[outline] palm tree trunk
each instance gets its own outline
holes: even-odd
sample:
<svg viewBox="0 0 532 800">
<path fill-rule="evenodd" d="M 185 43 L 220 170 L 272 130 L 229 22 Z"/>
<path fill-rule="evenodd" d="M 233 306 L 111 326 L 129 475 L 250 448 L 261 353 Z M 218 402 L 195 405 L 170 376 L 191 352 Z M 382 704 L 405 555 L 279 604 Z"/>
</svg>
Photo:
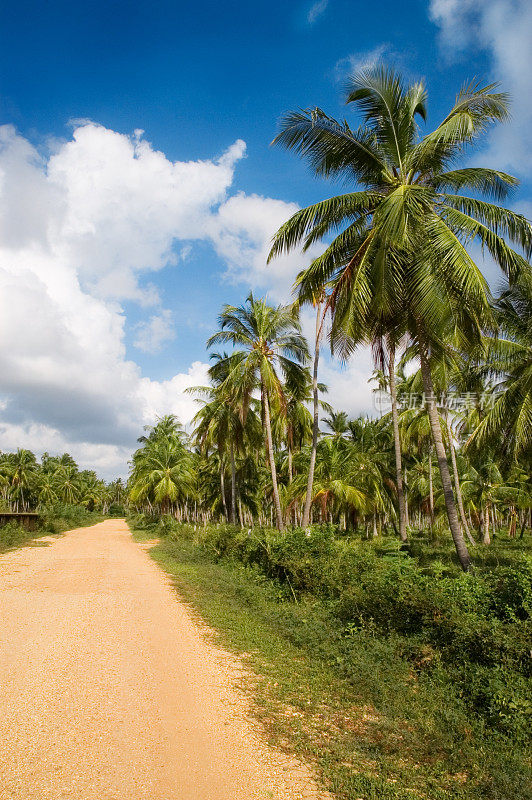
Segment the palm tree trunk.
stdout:
<svg viewBox="0 0 532 800">
<path fill-rule="evenodd" d="M 302 528 L 308 528 L 310 519 L 310 513 L 312 498 L 313 481 L 315 468 L 319 427 L 318 375 L 319 356 L 321 335 L 323 328 L 323 320 L 321 317 L 321 303 L 318 301 L 316 313 L 316 325 L 315 348 L 313 367 L 313 424 L 311 453 L 305 500 L 302 523 Z"/>
<path fill-rule="evenodd" d="M 491 541 L 490 537 L 489 526 L 489 508 L 487 503 L 481 513 L 482 517 L 482 544 L 489 545 Z"/>
<path fill-rule="evenodd" d="M 288 446 L 288 477 L 289 483 L 292 483 L 293 477 L 293 464 L 292 451 L 291 446 Z"/>
<path fill-rule="evenodd" d="M 220 484 L 222 500 L 223 507 L 226 520 L 228 519 L 228 512 L 225 493 L 225 488 L 224 469 L 220 458 Z"/>
<path fill-rule="evenodd" d="M 464 571 L 470 571 L 470 558 L 461 528 L 455 503 L 448 463 L 444 446 L 439 416 L 436 406 L 427 346 L 424 340 L 423 333 L 419 325 L 418 330 L 419 351 L 427 411 L 431 428 L 441 478 L 446 509 L 451 533 L 460 563 Z"/>
<path fill-rule="evenodd" d="M 392 410 L 393 430 L 395 453 L 396 480 L 399 511 L 399 533 L 401 541 L 407 542 L 407 535 L 406 508 L 402 476 L 402 464 L 401 443 L 399 429 L 399 418 L 397 404 L 397 396 L 395 370 L 395 346 L 391 345 L 389 351 L 389 382 Z"/>
<path fill-rule="evenodd" d="M 464 507 L 457 466 L 456 455 L 452 437 L 452 431 L 450 421 L 446 412 L 445 419 L 449 443 L 449 447 L 451 458 L 451 462 L 453 473 L 454 486 L 460 517 L 465 534 L 472 545 L 476 544 L 475 540 L 471 534 L 467 521 Z"/>
<path fill-rule="evenodd" d="M 231 477 L 231 524 L 236 525 L 236 471 L 235 464 L 234 445 L 232 440 L 230 443 L 230 455 Z"/>
<path fill-rule="evenodd" d="M 434 499 L 433 486 L 432 463 L 432 447 L 429 443 L 428 459 L 429 481 L 429 508 L 430 526 L 432 531 L 434 523 Z"/>
<path fill-rule="evenodd" d="M 274 503 L 276 513 L 277 527 L 281 532 L 284 528 L 284 525 L 279 496 L 276 468 L 274 456 L 269 402 L 267 389 L 263 388 L 262 392 L 264 413 L 264 417 L 266 432 L 268 456 L 269 460 L 272 479 Z"/>
<path fill-rule="evenodd" d="M 410 525 L 409 518 L 408 498 L 407 485 L 407 481 L 406 479 L 407 475 L 407 471 L 405 466 L 404 473 L 404 478 L 403 485 L 404 489 L 405 509 L 405 518 L 407 529 Z"/>
</svg>

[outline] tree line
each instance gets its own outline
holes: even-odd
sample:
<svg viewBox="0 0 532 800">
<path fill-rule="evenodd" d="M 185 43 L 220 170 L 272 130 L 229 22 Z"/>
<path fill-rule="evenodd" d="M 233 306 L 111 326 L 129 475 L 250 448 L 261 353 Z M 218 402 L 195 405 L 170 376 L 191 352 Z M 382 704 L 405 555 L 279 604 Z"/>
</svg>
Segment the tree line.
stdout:
<svg viewBox="0 0 532 800">
<path fill-rule="evenodd" d="M 90 511 L 98 511 L 104 514 L 109 513 L 113 506 L 119 509 L 127 501 L 126 486 L 120 478 L 112 482 L 107 483 L 100 479 L 93 470 L 80 470 L 71 454 L 65 453 L 60 456 L 52 456 L 45 452 L 39 461 L 34 453 L 28 449 L 20 448 L 15 453 L 0 453 L 0 506 L 2 510 L 12 512 L 43 511 L 59 504 L 68 505 L 79 505 Z"/>
<path fill-rule="evenodd" d="M 340 182 L 349 190 L 296 212 L 276 233 L 269 258 L 324 241 L 326 249 L 296 278 L 294 303 L 275 307 L 251 294 L 242 306 L 224 306 L 219 319 L 220 327 L 207 342 L 212 352 L 208 387 L 198 387 L 201 405 L 190 440 L 170 416 L 152 428 L 134 457 L 130 486 L 133 505 L 198 518 L 222 517 L 232 522 L 308 526 L 312 520 L 371 531 L 371 536 L 390 525 L 405 542 L 411 526 L 449 528 L 463 570 L 471 565 L 467 541 L 489 543 L 490 531 L 504 525 L 513 536 L 518 526 L 523 533 L 530 518 L 532 431 L 532 275 L 529 260 L 532 249 L 532 228 L 527 218 L 502 205 L 519 183 L 515 177 L 496 169 L 458 165 L 468 151 L 493 125 L 507 120 L 509 98 L 494 85 L 464 85 L 449 112 L 428 134 L 420 130 L 426 122 L 427 93 L 423 82 L 407 84 L 396 71 L 382 65 L 359 72 L 350 79 L 345 101 L 358 115 L 356 127 L 317 108 L 288 113 L 274 142 L 301 156 L 316 175 Z M 380 389 L 390 394 L 390 410 L 380 419 L 349 419 L 324 403 L 325 387 L 319 385 L 319 353 L 326 335 L 333 354 L 347 360 L 361 345 L 371 345 Z M 499 266 L 505 286 L 495 299 L 474 255 L 476 245 Z M 315 336 L 310 345 L 302 334 L 299 313 L 303 305 L 315 308 Z M 422 396 L 422 406 L 411 408 L 404 397 Z M 324 432 L 318 427 L 321 412 L 328 414 Z M 468 398 L 469 403 L 450 403 L 455 397 Z"/>
</svg>

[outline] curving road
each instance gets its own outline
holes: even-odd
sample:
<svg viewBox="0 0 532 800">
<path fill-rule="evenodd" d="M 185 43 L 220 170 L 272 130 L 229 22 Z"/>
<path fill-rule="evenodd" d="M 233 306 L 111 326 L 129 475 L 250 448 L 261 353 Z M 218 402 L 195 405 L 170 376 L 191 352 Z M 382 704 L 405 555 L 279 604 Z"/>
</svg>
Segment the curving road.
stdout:
<svg viewBox="0 0 532 800">
<path fill-rule="evenodd" d="M 134 543 L 123 519 L 73 531 L 40 547 L 27 547 L 0 557 L 0 800 L 233 800 L 322 798 L 307 769 L 269 748 L 248 715 L 245 699 L 233 686 L 240 669 L 232 657 L 208 643 L 163 574 L 140 546 Z"/>
</svg>

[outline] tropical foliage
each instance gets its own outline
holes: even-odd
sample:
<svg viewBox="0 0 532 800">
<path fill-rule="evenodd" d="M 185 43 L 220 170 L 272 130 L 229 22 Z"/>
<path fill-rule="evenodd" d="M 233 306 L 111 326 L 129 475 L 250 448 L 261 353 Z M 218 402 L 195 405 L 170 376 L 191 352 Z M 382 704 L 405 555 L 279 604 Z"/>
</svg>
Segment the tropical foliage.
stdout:
<svg viewBox="0 0 532 800">
<path fill-rule="evenodd" d="M 0 453 L 0 501 L 2 509 L 9 512 L 42 511 L 57 504 L 68 505 L 78 505 L 90 511 L 98 511 L 105 514 L 114 506 L 123 508 L 127 499 L 125 486 L 121 479 L 108 483 L 98 478 L 94 470 L 80 470 L 73 458 L 67 453 L 60 456 L 52 456 L 45 452 L 39 461 L 32 451 L 20 448 L 15 453 Z"/>
</svg>

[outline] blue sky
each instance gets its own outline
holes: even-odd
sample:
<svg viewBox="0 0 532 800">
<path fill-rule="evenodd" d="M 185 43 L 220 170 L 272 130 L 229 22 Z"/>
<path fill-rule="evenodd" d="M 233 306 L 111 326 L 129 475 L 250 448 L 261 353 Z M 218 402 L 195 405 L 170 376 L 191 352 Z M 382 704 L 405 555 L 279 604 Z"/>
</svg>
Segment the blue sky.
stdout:
<svg viewBox="0 0 532 800">
<path fill-rule="evenodd" d="M 437 121 L 465 79 L 498 80 L 521 99 L 512 125 L 488 140 L 481 158 L 517 174 L 525 182 L 516 202 L 525 211 L 532 197 L 530 158 L 525 144 L 532 112 L 525 76 L 530 73 L 531 5 L 524 0 L 412 0 L 374 4 L 352 0 L 223 2 L 70 2 L 21 0 L 3 7 L 0 28 L 0 124 L 5 125 L 0 161 L 11 175 L 2 192 L 8 218 L 0 263 L 11 277 L 3 284 L 14 293 L 5 302 L 19 313 L 5 335 L 19 338 L 27 376 L 4 355 L 3 431 L 6 444 L 34 442 L 35 449 L 69 447 L 82 461 L 94 460 L 103 472 L 122 471 L 135 427 L 170 408 L 187 417 L 191 401 L 175 400 L 184 385 L 201 377 L 206 354 L 204 346 L 222 302 L 240 302 L 251 288 L 276 300 L 287 299 L 290 280 L 301 264 L 294 259 L 270 274 L 259 265 L 272 228 L 299 207 L 335 192 L 335 187 L 313 178 L 297 158 L 270 146 L 281 113 L 292 108 L 319 105 L 337 117 L 347 113 L 342 104 L 342 82 L 350 69 L 381 57 L 402 69 L 407 77 L 425 77 L 430 93 L 429 120 Z M 368 410 L 368 359 L 363 353 L 346 372 L 331 363 L 325 366 L 334 401 L 354 412 Z M 51 340 L 45 370 L 41 353 L 33 370 L 38 341 Z M 26 273 L 34 299 L 13 281 Z M 76 426 L 76 408 L 85 417 L 90 406 L 92 424 Z M 175 228 L 170 216 L 186 209 Z M 38 286 L 46 299 L 46 314 L 38 297 Z M 114 396 L 112 404 L 103 398 L 107 386 Z M 71 382 L 66 390 L 54 370 Z M 35 340 L 27 334 L 28 325 L 37 331 Z"/>
</svg>

